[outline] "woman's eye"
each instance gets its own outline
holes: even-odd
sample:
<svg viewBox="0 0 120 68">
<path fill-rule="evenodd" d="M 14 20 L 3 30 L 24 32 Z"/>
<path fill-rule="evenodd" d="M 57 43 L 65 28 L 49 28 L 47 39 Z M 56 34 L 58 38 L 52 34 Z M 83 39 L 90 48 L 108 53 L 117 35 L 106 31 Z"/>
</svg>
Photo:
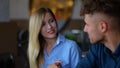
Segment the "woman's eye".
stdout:
<svg viewBox="0 0 120 68">
<path fill-rule="evenodd" d="M 52 19 L 51 22 L 54 22 L 54 19 Z"/>
<path fill-rule="evenodd" d="M 46 24 L 44 23 L 41 25 L 44 26 Z"/>
<path fill-rule="evenodd" d="M 50 19 L 50 22 L 54 22 L 54 19 Z"/>
</svg>

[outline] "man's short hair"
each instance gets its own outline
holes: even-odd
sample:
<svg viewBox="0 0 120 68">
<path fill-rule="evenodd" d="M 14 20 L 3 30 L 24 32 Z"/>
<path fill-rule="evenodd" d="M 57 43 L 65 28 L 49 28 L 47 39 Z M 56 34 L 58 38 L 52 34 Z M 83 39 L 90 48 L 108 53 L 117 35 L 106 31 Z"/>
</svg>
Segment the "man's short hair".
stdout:
<svg viewBox="0 0 120 68">
<path fill-rule="evenodd" d="M 104 14 L 112 18 L 113 18 L 114 22 L 111 23 L 115 24 L 117 25 L 112 26 L 120 30 L 120 28 L 118 28 L 120 25 L 120 0 L 83 0 L 83 2 L 81 8 L 80 15 L 84 16 L 85 14 L 89 14 L 100 13 Z"/>
</svg>

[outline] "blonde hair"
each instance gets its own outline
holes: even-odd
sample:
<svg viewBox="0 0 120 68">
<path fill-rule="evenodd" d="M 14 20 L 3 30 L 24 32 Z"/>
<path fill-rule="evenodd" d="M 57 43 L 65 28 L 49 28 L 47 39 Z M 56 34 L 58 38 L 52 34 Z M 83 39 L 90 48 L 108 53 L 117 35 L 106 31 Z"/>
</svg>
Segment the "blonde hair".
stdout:
<svg viewBox="0 0 120 68">
<path fill-rule="evenodd" d="M 46 13 L 49 12 L 53 17 L 54 18 L 55 18 L 53 13 L 52 12 L 49 8 L 40 8 L 37 10 L 31 15 L 29 25 L 29 39 L 28 54 L 29 60 L 30 68 L 39 68 L 39 63 L 40 65 L 43 64 L 44 60 L 44 56 L 42 55 L 44 55 L 43 51 L 44 53 L 43 49 L 44 51 L 44 45 L 43 47 L 44 43 L 43 39 L 44 41 L 43 37 L 41 40 L 41 38 L 39 39 L 40 32 L 42 25 L 43 20 Z"/>
</svg>

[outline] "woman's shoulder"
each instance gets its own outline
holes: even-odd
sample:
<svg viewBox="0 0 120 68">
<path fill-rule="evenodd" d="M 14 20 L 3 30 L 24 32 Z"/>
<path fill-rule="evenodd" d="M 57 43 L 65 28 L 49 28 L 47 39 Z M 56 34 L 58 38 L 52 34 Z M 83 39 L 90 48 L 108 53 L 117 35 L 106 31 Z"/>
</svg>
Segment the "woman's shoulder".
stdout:
<svg viewBox="0 0 120 68">
<path fill-rule="evenodd" d="M 77 51 L 81 52 L 81 50 L 79 46 L 76 41 L 72 40 L 71 40 L 67 38 L 63 35 L 61 35 L 65 38 L 62 40 L 64 40 L 61 44 L 64 48 L 62 49 L 69 50 L 70 50 L 74 52 L 79 52 Z"/>
<path fill-rule="evenodd" d="M 73 44 L 77 45 L 76 41 L 72 40 L 66 38 L 66 43 Z"/>
<path fill-rule="evenodd" d="M 59 35 L 61 39 L 63 42 L 64 43 L 73 45 L 71 44 L 74 44 L 76 45 L 77 44 L 76 41 L 72 40 L 69 39 L 64 36 L 64 35 L 61 34 Z"/>
</svg>

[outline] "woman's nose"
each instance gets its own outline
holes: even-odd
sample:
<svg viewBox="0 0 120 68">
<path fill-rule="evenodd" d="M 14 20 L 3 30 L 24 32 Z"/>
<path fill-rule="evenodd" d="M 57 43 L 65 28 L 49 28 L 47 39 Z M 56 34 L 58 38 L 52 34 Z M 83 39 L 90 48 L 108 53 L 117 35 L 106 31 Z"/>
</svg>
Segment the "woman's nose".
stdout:
<svg viewBox="0 0 120 68">
<path fill-rule="evenodd" d="M 47 27 L 49 28 L 53 27 L 49 24 L 47 24 Z"/>
</svg>

